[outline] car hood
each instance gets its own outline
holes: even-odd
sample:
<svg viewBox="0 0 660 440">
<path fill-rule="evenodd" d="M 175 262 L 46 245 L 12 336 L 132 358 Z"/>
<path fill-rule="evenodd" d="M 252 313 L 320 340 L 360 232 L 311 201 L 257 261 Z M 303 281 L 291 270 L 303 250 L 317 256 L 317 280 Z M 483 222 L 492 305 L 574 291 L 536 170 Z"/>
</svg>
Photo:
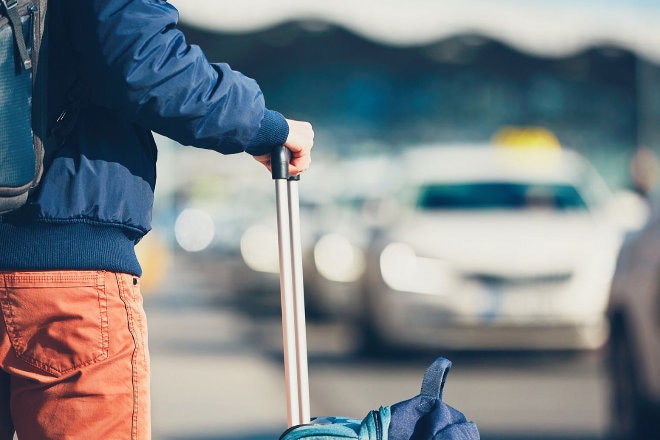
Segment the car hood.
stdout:
<svg viewBox="0 0 660 440">
<path fill-rule="evenodd" d="M 461 271 L 516 277 L 565 274 L 570 274 L 581 264 L 587 264 L 595 257 L 615 258 L 620 240 L 618 235 L 604 223 L 598 222 L 590 213 L 510 213 L 506 212 L 472 213 L 457 213 L 445 213 L 419 214 L 395 228 L 388 237 L 391 242 L 402 242 L 412 246 L 418 256 L 445 260 Z"/>
</svg>

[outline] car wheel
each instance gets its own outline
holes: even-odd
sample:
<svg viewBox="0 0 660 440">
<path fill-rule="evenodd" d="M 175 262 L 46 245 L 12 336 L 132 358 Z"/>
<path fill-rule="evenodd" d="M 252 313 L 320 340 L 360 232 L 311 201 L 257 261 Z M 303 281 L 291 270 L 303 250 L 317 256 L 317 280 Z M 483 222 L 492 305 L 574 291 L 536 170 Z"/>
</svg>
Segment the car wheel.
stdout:
<svg viewBox="0 0 660 440">
<path fill-rule="evenodd" d="M 612 397 L 611 406 L 612 433 L 615 440 L 635 440 L 652 438 L 657 433 L 658 425 L 657 419 L 659 415 L 650 406 L 644 399 L 640 392 L 641 386 L 635 368 L 637 362 L 629 335 L 621 321 L 612 327 L 612 333 L 608 349 L 609 368 L 611 392 Z"/>
<path fill-rule="evenodd" d="M 388 342 L 382 336 L 377 322 L 374 316 L 374 306 L 372 302 L 377 300 L 373 291 L 368 287 L 361 288 L 361 300 L 360 311 L 356 314 L 355 327 L 359 335 L 360 341 L 358 348 L 359 354 L 366 357 L 381 357 L 390 354 L 392 348 Z"/>
</svg>

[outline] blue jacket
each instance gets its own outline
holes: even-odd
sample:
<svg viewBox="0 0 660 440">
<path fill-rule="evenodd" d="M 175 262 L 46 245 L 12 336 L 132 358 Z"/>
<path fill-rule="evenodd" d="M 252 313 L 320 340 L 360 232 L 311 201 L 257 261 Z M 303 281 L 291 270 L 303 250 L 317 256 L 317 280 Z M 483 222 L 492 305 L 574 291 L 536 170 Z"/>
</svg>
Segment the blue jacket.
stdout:
<svg viewBox="0 0 660 440">
<path fill-rule="evenodd" d="M 157 150 L 151 132 L 157 132 L 186 145 L 215 150 L 224 154 L 244 152 L 254 155 L 266 153 L 286 140 L 289 127 L 281 114 L 265 108 L 264 99 L 256 82 L 222 64 L 211 64 L 197 46 L 187 44 L 183 34 L 177 28 L 178 13 L 174 7 L 162 0 L 68 0 L 49 4 L 49 120 L 54 121 L 63 109 L 81 107 L 72 127 L 61 144 L 50 143 L 47 147 L 47 166 L 40 186 L 23 210 L 0 218 L 0 270 L 34 270 L 99 269 L 142 274 L 133 246 L 149 231 L 156 178 Z"/>
</svg>

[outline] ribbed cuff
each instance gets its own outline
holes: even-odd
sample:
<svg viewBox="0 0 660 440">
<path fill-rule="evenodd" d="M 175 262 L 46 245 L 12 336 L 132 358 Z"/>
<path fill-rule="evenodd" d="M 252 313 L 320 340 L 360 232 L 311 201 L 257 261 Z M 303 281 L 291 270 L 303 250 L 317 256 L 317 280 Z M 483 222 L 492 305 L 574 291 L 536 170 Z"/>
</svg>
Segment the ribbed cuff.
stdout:
<svg viewBox="0 0 660 440">
<path fill-rule="evenodd" d="M 277 112 L 272 110 L 266 109 L 260 127 L 256 133 L 248 143 L 245 151 L 254 156 L 270 153 L 274 147 L 283 145 L 288 137 L 289 131 L 289 127 L 284 116 Z"/>
</svg>

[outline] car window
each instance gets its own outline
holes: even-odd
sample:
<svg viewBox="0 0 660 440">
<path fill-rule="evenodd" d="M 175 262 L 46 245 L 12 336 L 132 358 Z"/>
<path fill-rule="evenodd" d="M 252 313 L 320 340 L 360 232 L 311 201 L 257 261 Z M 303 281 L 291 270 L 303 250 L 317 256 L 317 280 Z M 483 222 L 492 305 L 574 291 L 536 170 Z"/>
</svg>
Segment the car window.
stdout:
<svg viewBox="0 0 660 440">
<path fill-rule="evenodd" d="M 497 182 L 471 182 L 469 183 L 433 184 L 424 186 L 420 189 L 417 205 L 418 209 L 430 210 L 503 209 L 509 210 L 528 209 L 577 210 L 587 209 L 585 202 L 575 187 L 563 184 L 536 184 Z"/>
</svg>

